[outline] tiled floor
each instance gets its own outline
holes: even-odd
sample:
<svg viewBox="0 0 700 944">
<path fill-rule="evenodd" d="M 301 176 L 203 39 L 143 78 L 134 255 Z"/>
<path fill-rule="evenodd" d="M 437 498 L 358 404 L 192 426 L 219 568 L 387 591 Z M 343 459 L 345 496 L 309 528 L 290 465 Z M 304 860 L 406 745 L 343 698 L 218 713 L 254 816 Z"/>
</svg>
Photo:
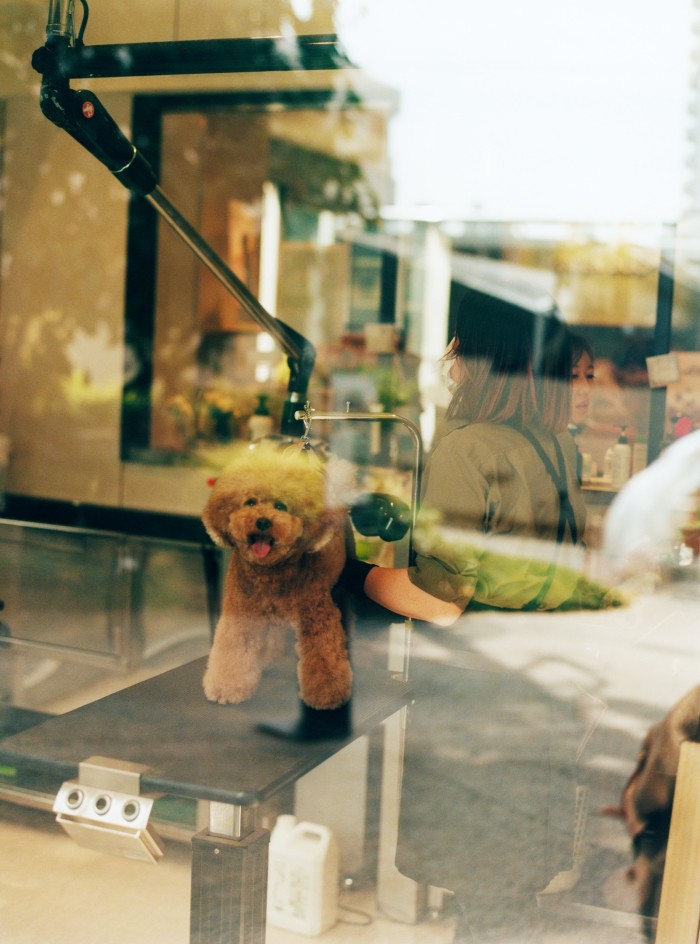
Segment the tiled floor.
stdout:
<svg viewBox="0 0 700 944">
<path fill-rule="evenodd" d="M 171 944 L 187 944 L 189 936 L 191 853 L 187 836 L 179 840 L 164 838 L 165 856 L 155 865 L 120 858 L 79 847 L 56 823 L 52 813 L 0 800 L 0 941 L 4 944 Z M 26 653 L 12 656 L 12 688 L 19 704 L 54 714 L 66 712 L 201 655 L 207 649 L 196 639 L 164 653 L 131 672 L 105 670 Z M 412 924 L 391 919 L 379 912 L 374 888 L 365 886 L 342 892 L 337 925 L 318 938 L 329 944 L 447 944 L 453 940 L 454 918 L 447 914 Z M 274 927 L 267 927 L 267 944 L 297 944 L 309 938 Z"/>
<path fill-rule="evenodd" d="M 79 847 L 53 822 L 53 815 L 0 803 L 0 941 L 7 944 L 189 944 L 190 854 L 188 843 L 167 840 L 164 858 L 156 865 L 113 857 Z M 337 925 L 314 939 L 268 926 L 266 944 L 300 944 L 311 939 L 328 944 L 452 944 L 456 923 L 448 903 L 443 915 L 428 917 L 414 925 L 389 919 L 378 911 L 373 887 L 341 892 Z M 617 922 L 589 916 L 579 922 L 569 913 L 560 920 L 551 917 L 537 942 L 550 944 L 643 944 L 640 930 L 631 921 Z M 500 944 L 525 944 L 525 939 L 507 937 Z"/>
<path fill-rule="evenodd" d="M 189 843 L 166 839 L 166 855 L 158 865 L 148 865 L 79 848 L 55 823 L 52 814 L 0 801 L 0 942 L 8 944 L 185 944 L 189 939 L 190 877 L 191 862 Z M 9 688 L 22 694 L 24 706 L 60 713 L 202 654 L 200 642 L 162 655 L 130 675 L 56 663 L 37 656 L 23 655 L 11 670 L 22 678 Z M 456 922 L 449 904 L 443 913 L 414 924 L 392 919 L 378 908 L 376 888 L 361 882 L 356 890 L 342 892 L 339 923 L 318 939 L 326 944 L 452 944 Z M 634 913 L 616 914 L 589 905 L 582 912 L 562 902 L 563 915 L 548 918 L 548 929 L 535 939 L 540 944 L 642 944 L 644 938 Z M 619 727 L 626 718 L 609 711 L 610 729 L 603 744 L 606 754 L 596 748 L 592 767 L 600 773 L 598 785 L 600 805 L 615 801 L 620 784 L 624 782 L 638 736 L 648 721 L 645 712 L 636 712 L 632 734 L 619 746 Z M 608 868 L 626 861 L 629 846 L 622 828 L 594 816 L 587 832 L 597 857 L 590 889 L 595 896 Z M 499 637 L 496 624 L 493 631 L 474 639 L 483 652 L 478 659 L 520 662 L 541 674 L 553 664 L 534 657 L 526 647 L 535 645 L 536 638 L 517 634 Z M 483 724 L 481 710 L 473 712 L 473 743 L 466 758 L 472 774 L 496 764 L 499 741 Z M 441 660 L 455 665 L 455 655 L 442 650 L 441 637 L 416 638 L 414 673 L 420 682 L 422 667 Z M 577 636 L 560 637 L 567 660 L 556 664 L 556 682 L 542 681 L 554 691 L 564 677 Z M 447 752 L 442 759 L 449 766 L 463 764 L 465 756 L 451 740 L 451 725 L 440 733 Z M 298 944 L 309 939 L 269 926 L 267 944 Z M 601 647 L 616 638 L 602 632 L 593 651 L 587 629 L 585 652 L 594 651 L 596 660 Z M 480 867 L 469 859 L 474 849 L 465 841 L 465 860 L 469 869 Z M 525 944 L 518 935 L 500 938 L 497 944 Z M 491 678 L 480 670 L 464 679 L 471 687 L 477 679 Z M 528 700 L 513 706 L 514 718 L 528 710 Z M 454 717 L 455 728 L 466 731 L 465 716 Z M 481 729 L 489 750 L 477 740 Z M 576 646 L 576 663 L 584 664 Z M 525 800 L 537 807 L 537 796 Z M 377 659 L 386 659 L 386 652 L 377 652 Z M 489 652 L 498 644 L 503 651 Z"/>
<path fill-rule="evenodd" d="M 189 944 L 190 853 L 187 843 L 166 841 L 166 854 L 157 865 L 125 860 L 80 848 L 56 826 L 51 815 L 0 803 L 0 939 L 6 944 Z M 378 911 L 373 887 L 341 892 L 339 918 L 335 926 L 315 939 L 268 926 L 266 944 L 299 944 L 314 939 L 325 944 L 452 944 L 456 920 L 447 913 L 413 925 L 391 920 Z M 536 941 L 545 944 L 642 944 L 641 931 L 630 922 L 617 923 L 594 916 L 578 922 L 569 914 L 560 921 L 553 918 Z M 525 944 L 525 939 L 507 937 L 499 944 Z"/>
<path fill-rule="evenodd" d="M 190 857 L 188 844 L 166 840 L 166 853 L 157 866 L 118 858 L 80 848 L 55 824 L 52 815 L 0 804 L 0 939 L 6 944 L 187 944 L 189 937 Z M 372 888 L 353 892 L 342 892 L 338 924 L 319 938 L 327 944 L 447 944 L 452 940 L 454 920 L 450 918 L 407 926 L 378 915 Z M 267 932 L 267 944 L 296 944 L 309 938 L 272 927 Z"/>
</svg>

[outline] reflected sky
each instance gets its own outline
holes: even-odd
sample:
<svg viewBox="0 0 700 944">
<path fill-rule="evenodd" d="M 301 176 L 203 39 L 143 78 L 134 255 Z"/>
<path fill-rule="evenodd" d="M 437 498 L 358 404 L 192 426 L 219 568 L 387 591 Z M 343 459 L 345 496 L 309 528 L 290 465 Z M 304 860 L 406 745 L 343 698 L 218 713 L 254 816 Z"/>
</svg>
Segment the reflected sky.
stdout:
<svg viewBox="0 0 700 944">
<path fill-rule="evenodd" d="M 341 0 L 337 17 L 338 31 L 352 59 L 375 78 L 399 90 L 400 109 L 391 126 L 391 153 L 399 206 L 440 205 L 452 218 L 567 219 L 675 219 L 688 205 L 682 189 L 688 178 L 691 83 L 697 67 L 692 58 L 693 0 L 670 0 L 662 6 L 650 0 L 627 0 L 576 2 L 498 0 L 489 4 L 451 0 L 432 0 L 429 20 L 417 0 L 398 11 L 392 0 Z"/>
</svg>

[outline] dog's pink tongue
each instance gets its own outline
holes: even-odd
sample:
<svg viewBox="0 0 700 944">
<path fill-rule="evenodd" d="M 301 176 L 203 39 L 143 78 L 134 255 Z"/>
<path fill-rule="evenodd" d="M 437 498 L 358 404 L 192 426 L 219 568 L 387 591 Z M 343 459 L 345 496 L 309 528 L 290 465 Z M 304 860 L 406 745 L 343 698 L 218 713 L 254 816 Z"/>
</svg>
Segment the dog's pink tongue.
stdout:
<svg viewBox="0 0 700 944">
<path fill-rule="evenodd" d="M 262 541 L 255 541 L 251 546 L 251 548 L 256 557 L 260 558 L 264 558 L 270 553 L 271 546 L 268 542 Z"/>
</svg>

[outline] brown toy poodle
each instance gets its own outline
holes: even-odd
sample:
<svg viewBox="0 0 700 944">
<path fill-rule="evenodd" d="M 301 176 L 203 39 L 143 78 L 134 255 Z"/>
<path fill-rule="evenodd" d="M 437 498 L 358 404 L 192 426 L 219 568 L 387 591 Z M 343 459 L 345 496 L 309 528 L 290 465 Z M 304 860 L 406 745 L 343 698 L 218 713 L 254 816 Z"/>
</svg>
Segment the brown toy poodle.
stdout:
<svg viewBox="0 0 700 944">
<path fill-rule="evenodd" d="M 326 471 L 314 454 L 297 449 L 282 452 L 261 447 L 243 451 L 224 471 L 214 485 L 201 519 L 216 545 L 232 549 L 226 574 L 222 607 L 203 681 L 206 698 L 221 703 L 239 703 L 251 697 L 259 684 L 263 668 L 282 653 L 288 629 L 295 632 L 300 697 L 312 709 L 333 709 L 347 702 L 351 694 L 352 676 L 345 630 L 331 592 L 346 560 L 347 510 L 332 494 Z"/>
</svg>

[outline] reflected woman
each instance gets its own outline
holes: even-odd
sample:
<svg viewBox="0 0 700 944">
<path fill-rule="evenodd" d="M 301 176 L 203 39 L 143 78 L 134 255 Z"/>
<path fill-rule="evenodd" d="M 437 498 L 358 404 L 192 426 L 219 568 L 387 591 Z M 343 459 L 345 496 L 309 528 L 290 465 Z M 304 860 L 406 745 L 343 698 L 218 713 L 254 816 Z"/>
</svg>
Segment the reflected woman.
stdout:
<svg viewBox="0 0 700 944">
<path fill-rule="evenodd" d="M 559 746 L 561 706 L 521 677 L 494 666 L 470 671 L 474 655 L 468 646 L 469 612 L 478 609 L 518 610 L 595 609 L 621 602 L 614 592 L 589 581 L 564 559 L 567 549 L 575 557 L 585 527 L 585 507 L 577 476 L 575 443 L 567 429 L 572 403 L 572 366 L 578 361 L 573 336 L 554 310 L 542 315 L 474 290 L 467 290 L 458 310 L 454 337 L 445 356 L 453 388 L 444 428 L 426 467 L 420 513 L 414 536 L 415 564 L 408 568 L 381 568 L 350 560 L 341 581 L 391 611 L 443 627 L 452 625 L 465 610 L 464 634 L 437 632 L 445 661 L 440 664 L 412 661 L 416 698 L 408 717 L 397 865 L 402 872 L 419 882 L 453 890 L 461 912 L 456 941 L 528 940 L 536 925 L 536 896 L 558 872 L 571 867 L 575 751 L 565 749 L 566 759 L 553 777 L 552 756 Z"/>
<path fill-rule="evenodd" d="M 552 568 L 551 559 L 519 553 L 529 539 L 571 546 L 580 545 L 587 515 L 578 479 L 576 446 L 566 427 L 570 418 L 574 337 L 555 311 L 542 315 L 470 288 L 464 295 L 458 311 L 454 338 L 445 356 L 453 388 L 444 428 L 425 470 L 420 514 L 414 538 L 416 558 L 414 567 L 389 569 L 350 561 L 342 578 L 343 584 L 395 613 L 449 627 L 467 607 L 486 606 L 509 609 L 548 609 L 595 608 L 619 602 L 614 593 L 587 580 L 574 569 L 563 567 L 561 554 Z"/>
</svg>

